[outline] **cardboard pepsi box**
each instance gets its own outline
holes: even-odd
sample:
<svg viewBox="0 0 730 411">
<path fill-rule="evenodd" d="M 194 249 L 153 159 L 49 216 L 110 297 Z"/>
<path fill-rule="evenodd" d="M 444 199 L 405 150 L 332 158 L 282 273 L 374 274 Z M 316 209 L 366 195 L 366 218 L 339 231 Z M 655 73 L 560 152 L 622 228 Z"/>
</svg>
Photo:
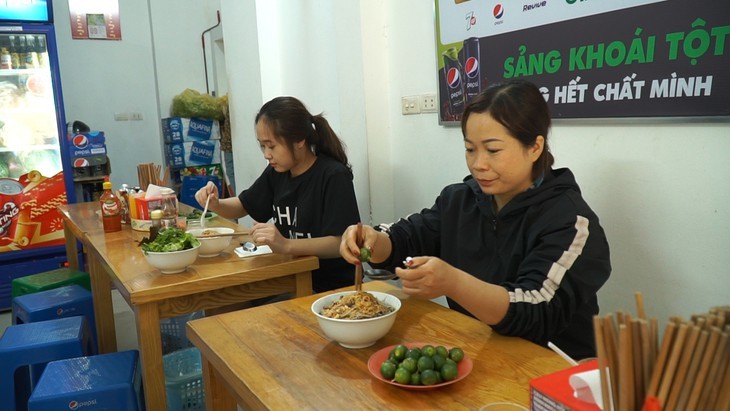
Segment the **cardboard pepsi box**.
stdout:
<svg viewBox="0 0 730 411">
<path fill-rule="evenodd" d="M 194 166 L 200 166 L 221 163 L 220 140 L 210 140 L 208 141 L 200 141 L 165 144 L 165 152 L 166 162 L 172 169 Z"/>
<path fill-rule="evenodd" d="M 221 136 L 220 131 L 220 126 L 218 120 L 197 118 L 170 117 L 161 119 L 164 141 L 167 143 L 172 143 L 189 142 L 211 140 L 220 140 Z"/>
<path fill-rule="evenodd" d="M 69 143 L 70 156 L 74 167 L 85 167 L 106 164 L 107 160 L 107 151 L 105 143 L 105 136 L 103 131 L 93 131 L 91 132 L 70 133 L 66 136 Z"/>
</svg>

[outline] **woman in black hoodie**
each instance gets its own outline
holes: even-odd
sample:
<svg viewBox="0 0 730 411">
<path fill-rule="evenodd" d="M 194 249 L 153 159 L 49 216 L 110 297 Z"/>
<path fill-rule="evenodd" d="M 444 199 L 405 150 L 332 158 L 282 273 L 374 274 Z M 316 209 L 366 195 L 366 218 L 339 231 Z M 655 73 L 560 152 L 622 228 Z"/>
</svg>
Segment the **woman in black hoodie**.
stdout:
<svg viewBox="0 0 730 411">
<path fill-rule="evenodd" d="M 598 218 L 582 197 L 572 172 L 568 168 L 552 169 L 554 159 L 548 148 L 548 133 L 551 122 L 547 104 L 535 85 L 522 80 L 491 86 L 465 108 L 461 125 L 470 175 L 461 182 L 444 188 L 432 207 L 400 220 L 383 230 L 363 225 L 364 247 L 370 249 L 372 266 L 394 269 L 402 282 L 403 291 L 414 296 L 429 299 L 445 295 L 450 307 L 483 321 L 501 334 L 522 337 L 542 345 L 552 342 L 576 359 L 595 356 L 592 316 L 598 313 L 597 292 L 609 277 L 611 271 L 609 245 Z M 360 252 L 355 240 L 356 226 L 350 226 L 342 237 L 340 253 L 349 263 L 358 264 Z M 411 255 L 405 269 L 398 267 Z"/>
</svg>

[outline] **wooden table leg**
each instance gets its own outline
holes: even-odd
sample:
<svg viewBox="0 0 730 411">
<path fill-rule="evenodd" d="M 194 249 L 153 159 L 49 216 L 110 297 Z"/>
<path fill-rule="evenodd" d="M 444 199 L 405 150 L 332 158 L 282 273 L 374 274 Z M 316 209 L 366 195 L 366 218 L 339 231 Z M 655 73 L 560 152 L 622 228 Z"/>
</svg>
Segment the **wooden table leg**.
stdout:
<svg viewBox="0 0 730 411">
<path fill-rule="evenodd" d="M 88 252 L 89 262 L 89 271 L 91 283 L 94 311 L 97 333 L 97 344 L 99 353 L 111 353 L 117 351 L 117 346 L 113 305 L 111 297 L 111 282 L 105 269 L 100 261 L 100 257 L 96 251 Z"/>
<path fill-rule="evenodd" d="M 219 379 L 218 374 L 206 359 L 202 356 L 202 368 L 203 382 L 205 393 L 206 410 L 213 411 L 237 411 L 237 404 L 230 392 Z"/>
<path fill-rule="evenodd" d="M 166 394 L 161 342 L 159 311 L 157 305 L 153 303 L 138 305 L 134 307 L 136 318 L 137 331 L 139 348 L 142 367 L 142 380 L 144 387 L 144 394 L 147 410 L 166 410 Z"/>
<path fill-rule="evenodd" d="M 78 251 L 77 240 L 73 233 L 66 223 L 64 223 L 64 232 L 65 246 L 67 254 L 67 258 L 70 269 L 79 270 Z"/>
<path fill-rule="evenodd" d="M 312 282 L 311 271 L 295 274 L 296 288 L 296 297 L 302 297 L 312 295 Z"/>
</svg>

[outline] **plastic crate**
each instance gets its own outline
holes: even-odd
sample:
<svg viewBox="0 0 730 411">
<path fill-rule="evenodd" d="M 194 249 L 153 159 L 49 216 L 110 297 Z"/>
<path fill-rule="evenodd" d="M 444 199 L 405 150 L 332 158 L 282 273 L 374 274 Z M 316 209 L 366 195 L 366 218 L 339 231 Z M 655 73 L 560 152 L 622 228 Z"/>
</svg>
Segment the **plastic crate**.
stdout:
<svg viewBox="0 0 730 411">
<path fill-rule="evenodd" d="M 204 315 L 203 310 L 175 317 L 172 317 L 160 320 L 160 329 L 162 344 L 162 350 L 163 354 L 167 354 L 186 348 L 193 347 L 192 343 L 187 338 L 185 332 L 185 328 L 187 321 L 203 317 Z"/>
<path fill-rule="evenodd" d="M 202 375 L 201 355 L 197 348 L 192 347 L 170 353 L 163 356 L 167 402 L 167 411 L 192 411 L 205 410 L 205 402 Z"/>
</svg>

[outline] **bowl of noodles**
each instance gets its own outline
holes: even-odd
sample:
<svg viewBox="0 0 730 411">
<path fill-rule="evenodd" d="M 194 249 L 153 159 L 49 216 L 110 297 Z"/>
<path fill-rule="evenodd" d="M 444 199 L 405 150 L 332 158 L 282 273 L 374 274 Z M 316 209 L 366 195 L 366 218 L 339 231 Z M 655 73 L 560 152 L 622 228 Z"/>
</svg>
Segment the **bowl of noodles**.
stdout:
<svg viewBox="0 0 730 411">
<path fill-rule="evenodd" d="M 327 295 L 318 299 L 312 304 L 311 309 L 318 320 L 320 326 L 326 336 L 346 348 L 358 349 L 371 346 L 390 331 L 402 302 L 396 297 L 390 294 L 374 291 L 360 292 L 346 291 Z"/>
<path fill-rule="evenodd" d="M 220 255 L 230 244 L 233 237 L 229 235 L 235 231 L 233 228 L 218 227 L 214 227 L 210 228 L 201 228 L 191 229 L 186 231 L 194 236 L 206 236 L 198 239 L 201 244 L 199 255 L 201 257 L 214 257 Z M 217 237 L 216 234 L 229 234 L 226 236 Z"/>
</svg>

